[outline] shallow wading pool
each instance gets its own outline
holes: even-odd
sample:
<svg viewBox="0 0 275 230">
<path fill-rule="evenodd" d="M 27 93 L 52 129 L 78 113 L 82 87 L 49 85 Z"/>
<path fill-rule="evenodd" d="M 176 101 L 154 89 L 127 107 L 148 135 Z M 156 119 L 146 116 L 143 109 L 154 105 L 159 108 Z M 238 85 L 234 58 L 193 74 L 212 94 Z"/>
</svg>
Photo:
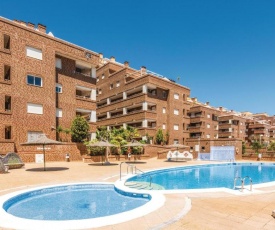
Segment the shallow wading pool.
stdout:
<svg viewBox="0 0 275 230">
<path fill-rule="evenodd" d="M 112 183 L 82 183 L 80 184 L 68 184 L 49 187 L 45 187 L 13 193 L 0 197 L 0 227 L 19 229 L 79 229 L 97 227 L 118 223 L 133 219 L 150 212 L 160 207 L 164 202 L 163 196 L 154 195 L 154 199 L 149 193 L 136 193 L 119 190 Z"/>
</svg>

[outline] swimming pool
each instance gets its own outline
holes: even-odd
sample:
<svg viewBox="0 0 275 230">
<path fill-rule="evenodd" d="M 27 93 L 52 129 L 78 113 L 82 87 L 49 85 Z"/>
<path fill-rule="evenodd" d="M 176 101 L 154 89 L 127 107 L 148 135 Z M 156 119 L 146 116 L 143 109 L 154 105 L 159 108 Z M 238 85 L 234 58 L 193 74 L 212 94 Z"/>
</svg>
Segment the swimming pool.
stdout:
<svg viewBox="0 0 275 230">
<path fill-rule="evenodd" d="M 200 189 L 219 188 L 223 188 L 234 189 L 234 179 L 237 177 L 243 178 L 247 176 L 251 178 L 254 184 L 260 184 L 275 181 L 275 164 L 270 163 L 226 163 L 224 164 L 215 164 L 201 165 L 180 167 L 161 170 L 157 170 L 145 173 L 141 175 L 135 176 L 127 180 L 127 182 L 147 182 L 151 179 L 153 184 L 157 184 L 161 186 L 166 190 L 189 189 Z M 245 183 L 249 184 L 249 180 Z M 236 182 L 240 182 L 240 180 Z"/>
<path fill-rule="evenodd" d="M 114 185 L 108 185 L 100 184 L 96 185 L 85 184 L 81 185 L 60 186 L 28 192 L 14 197 L 5 202 L 3 206 L 6 212 L 15 216 L 28 219 L 43 220 L 76 220 L 94 218 L 113 215 L 119 213 L 131 210 L 147 203 L 151 198 L 151 196 L 147 194 L 135 194 L 122 192 L 114 187 Z"/>
<path fill-rule="evenodd" d="M 158 196 L 157 194 L 153 196 L 148 193 L 136 193 L 124 191 L 117 188 L 111 183 L 89 183 L 67 184 L 63 185 L 42 187 L 34 189 L 11 193 L 0 197 L 0 226 L 5 228 L 22 229 L 83 229 L 108 225 L 115 224 L 133 219 L 149 213 L 162 206 L 165 200 L 163 196 Z"/>
</svg>

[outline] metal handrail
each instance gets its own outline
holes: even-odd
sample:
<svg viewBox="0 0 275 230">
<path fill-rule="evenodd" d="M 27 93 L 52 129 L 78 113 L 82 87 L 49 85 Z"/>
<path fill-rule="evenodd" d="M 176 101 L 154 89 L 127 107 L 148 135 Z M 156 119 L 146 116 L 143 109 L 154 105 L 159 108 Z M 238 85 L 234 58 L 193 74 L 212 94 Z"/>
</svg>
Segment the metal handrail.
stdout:
<svg viewBox="0 0 275 230">
<path fill-rule="evenodd" d="M 152 183 L 152 176 L 150 175 L 146 175 L 150 177 L 150 187 Z M 143 175 L 144 173 L 144 172 L 136 167 L 135 166 L 135 170 L 137 170 L 141 172 Z M 136 172 L 136 174 L 137 174 L 137 173 Z"/>
<path fill-rule="evenodd" d="M 234 190 L 236 187 L 236 183 L 238 179 L 240 180 L 243 185 L 243 182 L 243 181 L 241 177 L 235 177 L 234 180 Z M 243 188 L 243 187 L 242 185 L 242 190 Z"/>
<path fill-rule="evenodd" d="M 121 162 L 120 165 L 120 182 L 121 180 L 121 175 L 122 175 L 121 171 L 121 167 L 123 163 L 127 165 L 127 175 L 128 173 L 128 168 L 131 167 L 133 169 L 134 167 L 134 170 L 135 168 L 134 173 L 137 174 L 137 170 L 141 172 L 143 175 L 144 173 L 144 172 L 136 167 L 136 166 L 125 162 Z M 150 178 L 150 187 L 152 183 L 152 176 L 148 175 Z M 132 173 L 133 171 L 132 169 Z"/>
<path fill-rule="evenodd" d="M 245 180 L 247 177 L 250 181 L 250 191 L 252 191 L 252 187 L 253 183 L 252 178 L 248 176 L 245 176 L 243 179 L 242 189 L 243 189 Z"/>
</svg>

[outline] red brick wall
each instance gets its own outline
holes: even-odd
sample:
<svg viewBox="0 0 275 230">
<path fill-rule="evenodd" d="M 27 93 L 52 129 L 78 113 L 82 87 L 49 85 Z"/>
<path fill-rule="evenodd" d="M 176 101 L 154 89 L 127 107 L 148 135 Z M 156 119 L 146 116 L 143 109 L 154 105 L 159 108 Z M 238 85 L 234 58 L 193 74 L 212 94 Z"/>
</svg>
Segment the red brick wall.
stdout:
<svg viewBox="0 0 275 230">
<path fill-rule="evenodd" d="M 100 62 L 99 55 L 93 52 L 66 42 L 30 28 L 2 18 L 0 20 L 0 141 L 5 142 L 14 142 L 16 150 L 21 151 L 20 143 L 27 142 L 27 131 L 39 131 L 47 134 L 49 138 L 56 139 L 56 132 L 51 128 L 57 126 L 56 120 L 65 128 L 69 128 L 77 107 L 87 108 L 91 110 L 95 110 L 95 101 L 87 102 L 77 102 L 75 95 L 75 86 L 79 85 L 90 88 L 95 88 L 95 79 L 74 74 L 75 60 L 77 60 L 89 63 L 94 67 L 98 66 Z M 26 56 L 26 46 L 30 46 L 42 50 L 42 60 L 38 60 Z M 43 104 L 43 115 L 27 114 L 27 103 Z M 26 84 L 26 78 L 28 74 L 34 75 L 42 78 L 43 83 L 42 87 L 31 86 Z M 58 74 L 58 80 L 56 78 L 55 57 L 59 55 L 63 57 L 71 57 L 69 58 L 64 58 L 62 65 L 63 74 Z M 6 82 L 3 80 L 4 70 L 4 65 L 11 65 L 11 82 Z M 11 112 L 4 112 L 4 101 L 5 95 L 11 96 L 12 106 Z M 4 128 L 6 124 L 12 126 L 12 139 L 6 141 L 4 135 Z M 63 98 L 60 94 L 57 102 L 56 97 L 55 88 L 56 80 L 63 85 Z M 3 34 L 10 35 L 10 50 L 3 50 Z M 63 118 L 56 119 L 56 107 L 62 108 Z M 91 54 L 91 58 L 87 59 L 85 55 L 87 50 Z M 95 124 L 90 124 L 93 132 L 95 129 Z"/>
</svg>

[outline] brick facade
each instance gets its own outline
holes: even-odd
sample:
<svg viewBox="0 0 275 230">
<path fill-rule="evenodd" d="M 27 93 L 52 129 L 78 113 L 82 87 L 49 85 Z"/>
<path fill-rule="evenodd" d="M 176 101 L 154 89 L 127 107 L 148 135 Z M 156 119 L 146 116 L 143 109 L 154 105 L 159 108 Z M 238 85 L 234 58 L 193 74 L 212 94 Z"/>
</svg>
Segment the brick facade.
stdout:
<svg viewBox="0 0 275 230">
<path fill-rule="evenodd" d="M 24 152 L 23 147 L 19 144 L 26 142 L 28 137 L 28 132 L 42 132 L 52 139 L 56 139 L 56 129 L 59 124 L 64 128 L 69 128 L 73 119 L 77 115 L 77 110 L 92 111 L 96 111 L 96 103 L 95 98 L 82 99 L 77 97 L 76 92 L 77 87 L 83 87 L 89 90 L 96 90 L 95 70 L 100 64 L 100 55 L 52 36 L 46 33 L 46 27 L 42 25 L 38 25 L 37 30 L 32 23 L 29 26 L 22 22 L 8 20 L 0 17 L 0 138 L 1 152 L 11 151 Z M 43 106 L 41 114 L 27 112 L 27 103 Z M 30 84 L 27 79 L 27 75 L 30 75 L 41 81 L 40 85 Z M 90 122 L 90 132 L 95 132 L 96 129 L 95 122 Z M 62 92 L 56 94 L 56 83 L 62 85 Z M 62 116 L 57 118 L 56 113 L 56 108 L 62 109 Z M 56 59 L 61 59 L 61 69 L 56 67 Z M 90 76 L 82 74 L 81 65 L 85 71 L 90 70 Z M 7 36 L 9 39 L 9 47 L 5 46 Z M 9 78 L 5 77 L 9 66 Z M 27 52 L 33 52 L 36 54 L 31 54 Z"/>
</svg>

